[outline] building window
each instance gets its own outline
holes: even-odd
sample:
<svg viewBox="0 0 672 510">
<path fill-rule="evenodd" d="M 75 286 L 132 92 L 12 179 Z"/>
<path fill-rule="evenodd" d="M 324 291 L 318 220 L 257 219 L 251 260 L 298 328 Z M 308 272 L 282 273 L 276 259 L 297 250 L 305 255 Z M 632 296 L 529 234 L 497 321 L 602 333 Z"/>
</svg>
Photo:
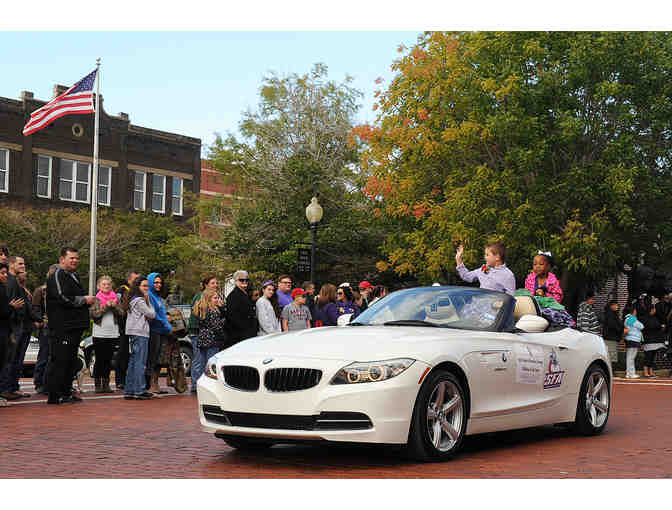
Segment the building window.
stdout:
<svg viewBox="0 0 672 510">
<path fill-rule="evenodd" d="M 61 162 L 59 197 L 62 200 L 85 203 L 89 203 L 90 191 L 90 178 L 91 164 L 64 159 Z"/>
<path fill-rule="evenodd" d="M 52 167 L 52 158 L 47 156 L 38 155 L 37 184 L 37 196 L 43 198 L 51 198 Z"/>
<path fill-rule="evenodd" d="M 152 212 L 163 213 L 165 212 L 165 193 L 166 177 L 162 175 L 154 174 L 152 177 Z"/>
<path fill-rule="evenodd" d="M 98 175 L 98 205 L 110 206 L 111 172 L 111 167 L 101 166 L 100 165 Z"/>
<path fill-rule="evenodd" d="M 175 177 L 173 177 L 172 184 L 172 213 L 175 215 L 183 215 L 183 179 Z"/>
<path fill-rule="evenodd" d="M 9 159 L 9 150 L 5 149 L 0 149 L 0 192 L 8 193 Z"/>
<path fill-rule="evenodd" d="M 145 210 L 145 200 L 146 178 L 146 172 L 136 171 L 134 179 L 134 210 Z"/>
</svg>

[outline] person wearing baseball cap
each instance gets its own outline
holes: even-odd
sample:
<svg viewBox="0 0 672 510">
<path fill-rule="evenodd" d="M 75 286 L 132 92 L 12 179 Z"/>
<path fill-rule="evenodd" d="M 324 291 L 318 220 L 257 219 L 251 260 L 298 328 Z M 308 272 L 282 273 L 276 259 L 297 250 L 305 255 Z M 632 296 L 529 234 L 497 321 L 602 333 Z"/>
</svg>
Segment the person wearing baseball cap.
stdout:
<svg viewBox="0 0 672 510">
<path fill-rule="evenodd" d="M 292 290 L 291 295 L 293 302 L 283 308 L 281 313 L 282 331 L 286 332 L 291 331 L 296 331 L 311 328 L 310 322 L 312 318 L 311 313 L 306 304 L 306 293 L 304 289 L 296 288 Z"/>
<path fill-rule="evenodd" d="M 373 288 L 372 284 L 365 280 L 360 282 L 358 288 L 361 298 L 361 302 L 360 311 L 363 312 L 367 309 L 369 305 L 369 301 Z"/>
</svg>

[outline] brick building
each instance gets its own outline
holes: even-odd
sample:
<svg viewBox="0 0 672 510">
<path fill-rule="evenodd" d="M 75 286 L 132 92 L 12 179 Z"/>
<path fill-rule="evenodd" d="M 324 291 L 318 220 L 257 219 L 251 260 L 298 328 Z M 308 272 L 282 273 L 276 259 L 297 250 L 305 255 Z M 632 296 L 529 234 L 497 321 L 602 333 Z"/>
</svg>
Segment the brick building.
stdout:
<svg viewBox="0 0 672 510">
<path fill-rule="evenodd" d="M 69 115 L 57 120 L 49 126 L 30 136 L 23 136 L 22 130 L 31 113 L 47 102 L 33 98 L 33 93 L 24 91 L 19 101 L 0 97 L 0 204 L 25 205 L 36 207 L 86 207 L 90 205 L 94 123 L 94 115 Z M 200 161 L 201 143 L 200 139 L 132 125 L 127 114 L 109 115 L 103 110 L 104 101 L 101 94 L 99 154 L 98 203 L 104 207 L 111 207 L 129 211 L 137 210 L 183 218 L 189 215 L 184 206 L 185 192 L 200 191 L 201 169 Z M 57 85 L 54 89 L 54 97 L 68 88 Z"/>
</svg>

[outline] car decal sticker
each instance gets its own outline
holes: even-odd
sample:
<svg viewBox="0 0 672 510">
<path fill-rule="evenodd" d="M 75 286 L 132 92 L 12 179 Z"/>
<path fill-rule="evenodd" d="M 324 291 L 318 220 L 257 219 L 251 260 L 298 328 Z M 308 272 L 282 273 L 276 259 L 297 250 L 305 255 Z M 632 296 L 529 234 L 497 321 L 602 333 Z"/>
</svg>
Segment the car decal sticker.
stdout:
<svg viewBox="0 0 672 510">
<path fill-rule="evenodd" d="M 544 357 L 543 350 L 540 346 L 523 344 L 516 344 L 516 350 L 515 354 L 516 362 L 516 382 L 523 384 L 539 384 L 543 381 L 544 361 Z"/>
<path fill-rule="evenodd" d="M 547 371 L 544 378 L 543 389 L 546 390 L 560 387 L 562 384 L 565 372 L 561 368 L 554 348 L 552 349 L 549 356 L 549 361 L 547 367 Z"/>
</svg>

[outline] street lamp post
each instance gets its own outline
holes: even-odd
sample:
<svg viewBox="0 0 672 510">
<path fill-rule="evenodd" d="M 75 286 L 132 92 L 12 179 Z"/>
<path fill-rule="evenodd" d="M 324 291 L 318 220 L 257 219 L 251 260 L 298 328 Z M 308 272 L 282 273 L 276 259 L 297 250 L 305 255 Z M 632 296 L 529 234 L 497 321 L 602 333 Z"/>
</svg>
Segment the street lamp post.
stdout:
<svg viewBox="0 0 672 510">
<path fill-rule="evenodd" d="M 311 257 L 310 272 L 310 281 L 315 283 L 314 275 L 316 263 L 316 241 L 318 225 L 322 218 L 323 214 L 323 210 L 319 203 L 317 198 L 313 196 L 310 203 L 306 208 L 306 217 L 310 225 L 310 228 L 312 232 Z"/>
</svg>

